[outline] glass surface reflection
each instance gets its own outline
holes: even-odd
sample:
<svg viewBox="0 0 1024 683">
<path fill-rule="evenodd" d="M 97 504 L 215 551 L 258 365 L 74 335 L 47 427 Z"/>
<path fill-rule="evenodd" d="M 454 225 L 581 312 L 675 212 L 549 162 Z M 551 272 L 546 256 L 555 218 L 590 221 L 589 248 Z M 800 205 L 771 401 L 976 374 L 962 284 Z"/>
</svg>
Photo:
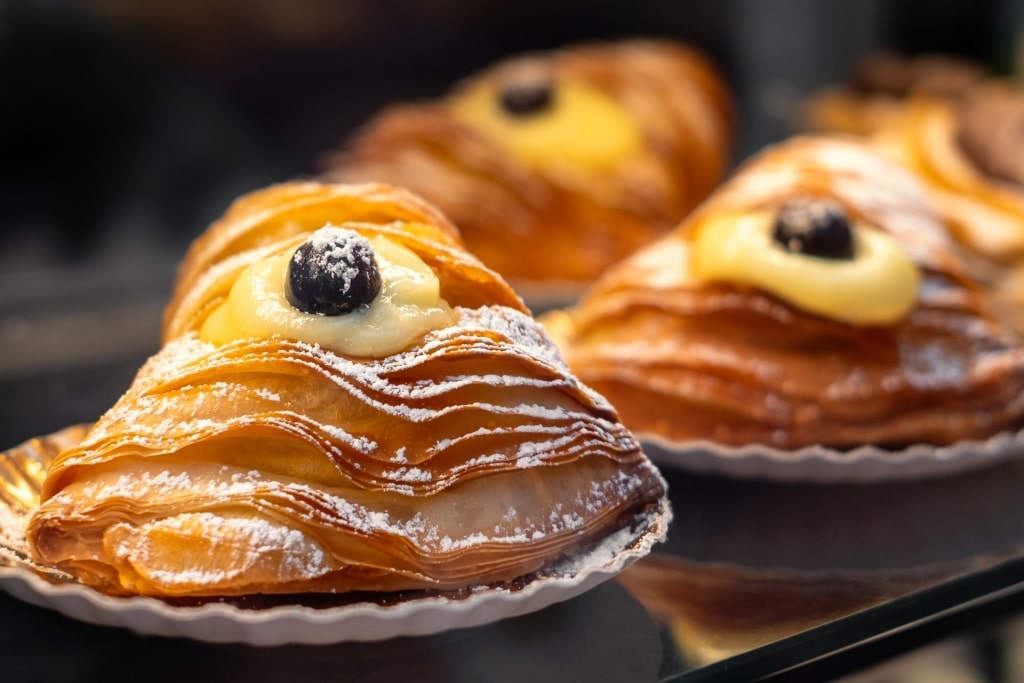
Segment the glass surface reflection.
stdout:
<svg viewBox="0 0 1024 683">
<path fill-rule="evenodd" d="M 667 543 L 619 576 L 618 580 L 652 615 L 662 628 L 667 649 L 661 672 L 668 676 L 743 655 L 756 656 L 758 650 L 795 636 L 805 648 L 819 640 L 824 652 L 897 627 L 913 613 L 923 617 L 940 608 L 926 590 L 970 578 L 1020 554 L 1024 533 L 1024 502 L 1017 493 L 1024 484 L 1024 463 L 1015 461 L 967 474 L 916 482 L 832 485 L 777 483 L 666 471 L 676 515 Z M 878 607 L 920 596 L 904 615 L 878 614 Z"/>
</svg>

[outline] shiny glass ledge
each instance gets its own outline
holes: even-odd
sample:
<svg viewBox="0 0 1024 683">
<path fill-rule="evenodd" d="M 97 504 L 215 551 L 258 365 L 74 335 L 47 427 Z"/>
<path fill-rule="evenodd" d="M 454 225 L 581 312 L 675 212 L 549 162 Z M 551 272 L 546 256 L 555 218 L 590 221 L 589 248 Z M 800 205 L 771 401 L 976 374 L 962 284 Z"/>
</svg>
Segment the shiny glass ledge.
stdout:
<svg viewBox="0 0 1024 683">
<path fill-rule="evenodd" d="M 522 681 L 657 681 L 785 679 L 822 680 L 998 617 L 1024 610 L 1024 460 L 1013 460 L 975 471 L 912 482 L 824 485 L 741 480 L 665 469 L 676 517 L 666 542 L 621 575 L 576 598 L 535 613 L 479 627 L 369 643 L 264 648 L 203 643 L 184 638 L 143 637 L 126 630 L 86 624 L 0 594 L 0 680 L 138 680 L 179 680 Z M 145 276 L 94 272 L 76 282 L 74 307 L 52 288 L 7 287 L 7 299 L 0 298 L 0 334 L 4 360 L 0 372 L 0 448 L 10 448 L 26 439 L 96 418 L 127 386 L 142 360 L 157 347 L 156 327 L 170 272 L 155 270 Z"/>
<path fill-rule="evenodd" d="M 827 680 L 823 672 L 845 673 L 1024 608 L 1024 505 L 1016 492 L 1024 482 L 1024 462 L 1018 460 L 964 475 L 906 483 L 822 486 L 743 481 L 667 472 L 677 517 L 667 543 L 619 577 L 620 583 L 649 610 L 665 639 L 661 673 L 665 680 L 754 680 L 791 675 L 800 680 Z"/>
</svg>

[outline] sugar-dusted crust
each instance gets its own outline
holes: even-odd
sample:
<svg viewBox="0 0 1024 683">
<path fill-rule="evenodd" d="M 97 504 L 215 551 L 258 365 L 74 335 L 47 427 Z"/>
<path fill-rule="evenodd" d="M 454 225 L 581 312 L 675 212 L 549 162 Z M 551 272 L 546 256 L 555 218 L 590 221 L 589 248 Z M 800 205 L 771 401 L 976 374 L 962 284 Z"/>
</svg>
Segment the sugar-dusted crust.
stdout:
<svg viewBox="0 0 1024 683">
<path fill-rule="evenodd" d="M 40 505 L 25 531 L 35 558 L 102 590 L 165 596 L 207 596 L 270 593 L 424 590 L 452 590 L 513 581 L 537 573 L 624 528 L 646 534 L 650 512 L 664 507 L 665 484 L 607 402 L 578 381 L 505 283 L 465 252 L 447 223 L 409 194 L 382 187 L 347 187 L 301 183 L 275 187 L 241 201 L 190 250 L 167 314 L 164 346 L 141 370 L 124 397 L 99 420 L 81 443 L 60 453 L 48 469 Z M 272 336 L 217 345 L 200 340 L 195 330 L 244 262 L 302 240 L 325 220 L 363 232 L 387 234 L 415 252 L 434 269 L 457 322 L 432 331 L 405 350 L 379 358 L 348 357 L 299 340 Z"/>
<path fill-rule="evenodd" d="M 864 144 L 824 138 L 798 138 L 766 151 L 747 164 L 691 218 L 670 235 L 621 264 L 599 281 L 575 308 L 549 319 L 574 372 L 617 405 L 628 427 L 676 442 L 699 439 L 731 445 L 762 443 L 787 449 L 818 444 L 844 449 L 868 443 L 892 448 L 914 443 L 947 444 L 962 439 L 981 439 L 1019 426 L 1024 418 L 1024 350 L 994 315 L 984 295 L 958 259 L 940 221 L 930 208 L 925 190 L 913 175 Z M 917 304 L 903 320 L 891 326 L 857 327 L 803 312 L 760 290 L 698 281 L 688 273 L 689 241 L 701 223 L 725 212 L 744 212 L 776 207 L 790 197 L 825 196 L 841 204 L 853 219 L 867 222 L 896 238 L 922 273 Z"/>
<path fill-rule="evenodd" d="M 521 301 L 508 284 L 467 251 L 456 229 L 438 210 L 419 197 L 401 188 L 380 184 L 349 185 L 314 182 L 285 182 L 237 199 L 224 216 L 193 243 L 179 269 L 174 291 L 164 314 L 163 338 L 165 342 L 188 331 L 197 331 L 214 308 L 223 302 L 240 272 L 253 261 L 294 248 L 316 230 L 331 222 L 345 225 L 368 237 L 383 235 L 410 249 L 440 275 L 442 297 L 453 305 L 478 306 L 492 304 L 525 310 Z"/>
</svg>

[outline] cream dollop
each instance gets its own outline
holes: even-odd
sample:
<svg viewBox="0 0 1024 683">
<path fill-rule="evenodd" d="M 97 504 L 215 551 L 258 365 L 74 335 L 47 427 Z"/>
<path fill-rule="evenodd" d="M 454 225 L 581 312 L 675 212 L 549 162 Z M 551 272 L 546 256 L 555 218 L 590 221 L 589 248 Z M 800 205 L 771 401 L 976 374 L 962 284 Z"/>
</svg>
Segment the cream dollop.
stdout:
<svg viewBox="0 0 1024 683">
<path fill-rule="evenodd" d="M 641 128 L 625 108 L 601 90 L 580 82 L 567 81 L 556 83 L 550 106 L 543 111 L 527 116 L 517 116 L 502 110 L 497 88 L 492 84 L 482 85 L 454 100 L 451 106 L 456 117 L 492 138 L 525 163 L 533 167 L 554 170 L 567 167 L 601 170 L 615 167 L 624 160 L 639 154 L 644 144 Z"/>
<path fill-rule="evenodd" d="M 369 304 L 349 313 L 332 316 L 318 315 L 297 310 L 288 300 L 285 289 L 291 252 L 268 257 L 249 265 L 236 280 L 227 299 L 205 321 L 200 331 L 200 338 L 205 341 L 221 344 L 236 340 L 277 336 L 318 345 L 341 354 L 360 357 L 385 357 L 406 348 L 429 331 L 450 325 L 455 319 L 455 313 L 440 295 L 440 284 L 436 275 L 415 253 L 383 236 L 370 237 L 382 281 L 381 290 Z"/>
<path fill-rule="evenodd" d="M 720 217 L 701 225 L 692 245 L 690 272 L 699 279 L 749 285 L 762 289 L 800 309 L 837 321 L 858 326 L 890 325 L 902 320 L 916 304 L 920 277 L 919 271 L 895 239 L 883 231 L 863 223 L 853 223 L 854 258 L 848 260 L 824 258 L 789 252 L 773 239 L 774 213 L 766 211 Z"/>
</svg>

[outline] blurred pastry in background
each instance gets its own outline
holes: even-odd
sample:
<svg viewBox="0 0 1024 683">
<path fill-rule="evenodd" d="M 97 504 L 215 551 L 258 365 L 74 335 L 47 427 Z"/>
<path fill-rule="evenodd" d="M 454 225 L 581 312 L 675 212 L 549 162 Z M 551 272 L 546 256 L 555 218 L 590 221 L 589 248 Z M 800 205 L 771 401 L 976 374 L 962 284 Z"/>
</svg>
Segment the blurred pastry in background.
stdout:
<svg viewBox="0 0 1024 683">
<path fill-rule="evenodd" d="M 958 57 L 935 55 L 908 57 L 887 52 L 871 53 L 857 64 L 848 83 L 827 89 L 809 100 L 802 113 L 802 129 L 865 136 L 921 175 L 938 213 L 953 235 L 972 275 L 988 289 L 997 313 L 1019 333 L 1024 334 L 1024 178 L 1024 94 L 1017 83 L 993 78 L 979 65 Z"/>
<path fill-rule="evenodd" d="M 383 111 L 347 142 L 343 150 L 326 157 L 324 179 L 347 181 L 382 181 L 410 188 L 437 205 L 458 226 L 471 252 L 506 277 L 533 306 L 572 299 L 604 269 L 671 229 L 711 191 L 728 169 L 735 122 L 729 87 L 706 56 L 689 46 L 646 40 L 580 46 L 510 59 L 468 79 L 439 101 L 394 106 Z"/>
<path fill-rule="evenodd" d="M 990 80 L 976 86 L 956 102 L 922 97 L 909 104 L 902 116 L 893 119 L 874 135 L 874 141 L 919 174 L 926 185 L 933 203 L 959 244 L 974 276 L 990 289 L 998 311 L 1018 332 L 1024 332 L 1024 274 L 1020 273 L 1024 259 L 1024 92 L 1016 84 L 1006 81 Z"/>
<path fill-rule="evenodd" d="M 892 118 L 900 116 L 907 101 L 919 96 L 951 101 L 960 99 L 976 84 L 985 79 L 987 74 L 982 66 L 961 57 L 933 54 L 909 56 L 889 51 L 877 51 L 869 54 L 856 62 L 846 82 L 829 87 L 809 99 L 801 111 L 798 126 L 803 131 L 860 135 L 869 135 L 888 124 Z"/>
<path fill-rule="evenodd" d="M 818 445 L 841 451 L 868 444 L 892 451 L 918 444 L 943 445 L 965 440 L 983 440 L 1004 430 L 1017 430 L 1024 419 L 1024 349 L 992 311 L 985 294 L 960 260 L 919 179 L 875 149 L 854 140 L 805 137 L 779 143 L 746 163 L 675 231 L 614 267 L 589 289 L 574 308 L 550 313 L 543 320 L 580 378 L 610 399 L 640 440 L 681 447 L 696 441 L 731 447 L 757 444 L 786 451 Z"/>
</svg>

